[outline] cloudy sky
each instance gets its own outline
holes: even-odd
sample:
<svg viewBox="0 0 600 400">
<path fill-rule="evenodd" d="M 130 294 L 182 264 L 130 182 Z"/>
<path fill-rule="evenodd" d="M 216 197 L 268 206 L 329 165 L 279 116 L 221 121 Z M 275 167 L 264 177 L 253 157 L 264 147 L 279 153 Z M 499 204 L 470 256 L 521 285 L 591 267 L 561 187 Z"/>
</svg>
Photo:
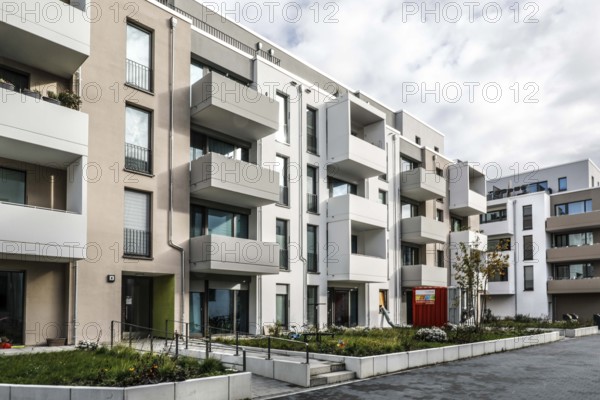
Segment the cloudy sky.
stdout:
<svg viewBox="0 0 600 400">
<path fill-rule="evenodd" d="M 497 162 L 510 174 L 509 166 L 523 170 L 524 163 L 533 162 L 542 167 L 591 157 L 600 166 L 600 1 L 568 0 L 473 2 L 400 2 L 396 0 L 299 1 L 288 5 L 284 2 L 239 2 L 228 0 L 213 3 L 240 12 L 229 16 L 278 44 L 354 89 L 363 91 L 393 109 L 405 109 L 446 134 L 446 154 L 452 158 L 486 163 Z M 258 15 L 254 4 L 260 5 L 262 14 Z"/>
</svg>

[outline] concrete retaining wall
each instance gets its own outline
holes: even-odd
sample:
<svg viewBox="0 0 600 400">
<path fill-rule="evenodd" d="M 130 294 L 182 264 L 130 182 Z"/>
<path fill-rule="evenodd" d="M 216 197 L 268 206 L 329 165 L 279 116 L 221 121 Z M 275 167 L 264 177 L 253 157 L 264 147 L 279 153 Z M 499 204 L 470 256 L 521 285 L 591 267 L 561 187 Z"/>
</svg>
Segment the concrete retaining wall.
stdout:
<svg viewBox="0 0 600 400">
<path fill-rule="evenodd" d="M 575 329 L 566 329 L 565 332 L 565 336 L 573 338 L 574 337 L 578 337 L 592 335 L 597 334 L 599 333 L 597 325 L 592 327 L 587 327 Z"/>
<path fill-rule="evenodd" d="M 192 400 L 200 398 L 210 393 L 211 399 L 220 400 L 239 400 L 251 397 L 251 373 L 239 373 L 237 374 L 227 375 L 196 379 L 180 382 L 122 388 L 84 387 L 53 386 L 21 385 L 14 385 L 0 384 L 0 399 L 5 400 L 132 400 Z"/>
</svg>

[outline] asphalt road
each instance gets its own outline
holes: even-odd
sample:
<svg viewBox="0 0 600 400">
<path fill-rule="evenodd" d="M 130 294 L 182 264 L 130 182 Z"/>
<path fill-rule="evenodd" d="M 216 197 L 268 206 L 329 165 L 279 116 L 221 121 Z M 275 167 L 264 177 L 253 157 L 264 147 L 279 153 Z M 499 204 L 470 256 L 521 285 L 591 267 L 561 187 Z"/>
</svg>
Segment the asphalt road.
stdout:
<svg viewBox="0 0 600 400">
<path fill-rule="evenodd" d="M 356 382 L 349 384 L 280 397 L 295 400 L 316 399 L 327 400 L 380 399 L 384 400 L 399 399 L 421 399 L 425 400 L 446 399 L 491 399 L 495 400 L 512 399 L 544 400 L 548 399 L 575 400 L 600 399 L 600 335 L 574 339 L 566 339 L 559 342 L 433 366 Z"/>
</svg>

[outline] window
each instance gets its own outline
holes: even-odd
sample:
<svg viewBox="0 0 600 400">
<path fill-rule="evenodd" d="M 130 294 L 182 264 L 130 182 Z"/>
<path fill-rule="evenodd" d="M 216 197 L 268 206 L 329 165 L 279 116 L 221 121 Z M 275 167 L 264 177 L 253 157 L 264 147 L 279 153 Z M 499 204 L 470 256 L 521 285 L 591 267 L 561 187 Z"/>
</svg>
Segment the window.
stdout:
<svg viewBox="0 0 600 400">
<path fill-rule="evenodd" d="M 561 191 L 566 191 L 567 189 L 567 179 L 566 177 L 562 177 L 558 179 L 558 190 Z"/>
<path fill-rule="evenodd" d="M 511 239 L 510 237 L 508 238 L 492 239 L 488 239 L 487 246 L 487 250 L 488 252 L 497 251 L 506 251 L 511 250 Z"/>
<path fill-rule="evenodd" d="M 555 216 L 566 215 L 571 215 L 585 213 L 592 211 L 592 200 L 582 200 L 584 201 L 579 201 L 568 203 L 555 205 Z"/>
<path fill-rule="evenodd" d="M 129 170 L 148 174 L 152 173 L 151 130 L 151 112 L 128 105 L 126 108 L 126 124 L 125 147 L 125 168 Z"/>
<path fill-rule="evenodd" d="M 387 174 L 381 174 L 383 175 L 379 175 L 378 178 L 380 180 L 387 182 Z"/>
<path fill-rule="evenodd" d="M 318 227 L 313 225 L 307 225 L 307 270 L 314 273 L 318 272 Z"/>
<path fill-rule="evenodd" d="M 152 37 L 151 33 L 137 26 L 131 24 L 127 24 L 126 65 L 126 82 L 130 85 L 148 91 L 152 91 Z"/>
<path fill-rule="evenodd" d="M 493 274 L 489 276 L 489 282 L 507 282 L 508 280 L 508 270 L 506 266 L 505 268 L 503 268 L 501 272 L 497 274 Z"/>
<path fill-rule="evenodd" d="M 451 217 L 451 231 L 453 232 L 457 232 L 462 231 L 462 220 L 463 219 L 452 216 Z"/>
<path fill-rule="evenodd" d="M 196 132 L 192 132 L 190 140 L 190 160 L 192 161 L 199 158 L 208 153 L 214 153 L 222 155 L 228 158 L 242 161 L 249 162 L 249 150 L 248 148 Z"/>
<path fill-rule="evenodd" d="M 436 220 L 440 222 L 443 222 L 444 220 L 444 211 L 441 209 L 436 209 Z"/>
<path fill-rule="evenodd" d="M 419 136 L 415 136 L 415 142 L 417 145 L 421 145 L 421 138 Z"/>
<path fill-rule="evenodd" d="M 279 104 L 279 128 L 275 135 L 276 140 L 280 142 L 289 144 L 289 138 L 288 115 L 288 96 L 280 92 L 277 92 L 276 97 Z"/>
<path fill-rule="evenodd" d="M 415 161 L 402 157 L 401 158 L 401 171 L 404 172 L 409 171 L 415 169 L 419 167 L 419 163 Z"/>
<path fill-rule="evenodd" d="M 0 202 L 6 202 L 20 204 L 26 204 L 26 172 L 5 168 L 0 168 Z"/>
<path fill-rule="evenodd" d="M 436 266 L 441 268 L 445 267 L 445 255 L 443 250 L 436 250 Z"/>
<path fill-rule="evenodd" d="M 527 236 L 523 236 L 523 253 L 524 255 L 523 260 L 533 260 L 534 258 L 534 251 L 533 236 L 529 235 Z"/>
<path fill-rule="evenodd" d="M 406 202 L 402 202 L 401 205 L 401 217 L 402 219 L 415 217 L 420 215 L 419 214 L 419 209 L 418 205 Z"/>
<path fill-rule="evenodd" d="M 191 230 L 190 235 L 192 237 L 207 235 L 215 235 L 242 238 L 248 239 L 249 235 L 248 215 L 239 213 L 209 208 L 196 205 L 192 205 L 190 211 L 190 226 Z"/>
<path fill-rule="evenodd" d="M 317 136 L 317 111 L 311 107 L 307 107 L 306 111 L 307 113 L 306 118 L 307 116 L 307 151 L 314 154 L 317 154 L 318 147 Z"/>
<path fill-rule="evenodd" d="M 584 233 L 560 234 L 555 234 L 553 238 L 553 243 L 554 247 L 573 247 L 587 245 L 591 245 L 594 243 L 593 238 L 593 232 L 582 232 Z"/>
<path fill-rule="evenodd" d="M 311 325 L 315 327 L 318 326 L 318 309 L 319 305 L 318 290 L 318 286 L 307 286 L 307 324 Z"/>
<path fill-rule="evenodd" d="M 351 235 L 351 253 L 354 254 L 358 254 L 358 236 L 356 235 Z"/>
<path fill-rule="evenodd" d="M 7 68 L 3 66 L 0 66 L 0 79 L 2 79 L 13 84 L 16 91 L 21 91 L 24 89 L 30 89 L 29 82 L 29 75 L 27 74 L 16 71 L 10 68 Z"/>
<path fill-rule="evenodd" d="M 380 289 L 379 292 L 379 306 L 385 308 L 387 311 L 388 307 L 388 290 L 384 289 Z"/>
<path fill-rule="evenodd" d="M 587 263 L 585 264 L 578 264 L 564 265 L 556 266 L 554 272 L 554 279 L 561 280 L 569 280 L 582 279 L 595 278 L 594 267 L 592 264 Z"/>
<path fill-rule="evenodd" d="M 444 178 L 444 170 L 441 168 L 436 168 L 436 175 L 440 177 Z"/>
<path fill-rule="evenodd" d="M 152 238 L 150 228 L 150 221 L 151 199 L 150 194 L 126 189 L 125 191 L 124 234 L 124 254 L 130 256 L 134 256 L 151 257 L 151 242 Z"/>
<path fill-rule="evenodd" d="M 330 193 L 330 197 L 335 197 L 350 194 L 357 195 L 357 186 L 354 184 L 339 180 L 334 178 L 329 178 L 328 183 Z"/>
<path fill-rule="evenodd" d="M 318 213 L 318 168 L 311 166 L 307 166 L 307 211 L 309 212 Z"/>
<path fill-rule="evenodd" d="M 439 147 L 435 146 L 434 147 L 434 151 L 439 153 L 440 150 Z"/>
<path fill-rule="evenodd" d="M 379 190 L 378 193 L 378 198 L 380 203 L 383 204 L 387 204 L 387 191 Z"/>
<path fill-rule="evenodd" d="M 204 75 L 204 66 L 201 64 L 197 62 L 192 60 L 191 64 L 190 65 L 190 88 L 195 83 L 202 79 Z"/>
<path fill-rule="evenodd" d="M 524 266 L 524 290 L 527 291 L 533 291 L 534 289 L 534 275 L 533 266 Z"/>
<path fill-rule="evenodd" d="M 279 265 L 281 270 L 289 270 L 289 265 L 288 242 L 288 221 L 280 219 L 276 219 L 276 240 L 279 245 L 280 249 Z"/>
<path fill-rule="evenodd" d="M 289 178 L 288 173 L 288 159 L 281 156 L 276 156 L 276 170 L 279 174 L 280 195 L 278 204 L 288 206 L 289 204 L 289 191 L 288 182 Z"/>
<path fill-rule="evenodd" d="M 594 185 L 594 178 L 592 175 L 591 180 L 591 187 L 595 186 Z"/>
<path fill-rule="evenodd" d="M 523 216 L 522 218 L 523 230 L 531 230 L 532 228 L 532 206 L 530 205 L 525 205 L 527 206 L 523 206 Z"/>
<path fill-rule="evenodd" d="M 401 246 L 402 260 L 402 264 L 405 265 L 416 265 L 420 264 L 419 249 L 420 248 L 409 246 Z"/>
<path fill-rule="evenodd" d="M 278 284 L 276 286 L 276 323 L 280 325 L 285 329 L 287 329 L 289 324 L 288 315 L 288 308 L 289 302 L 288 298 L 289 294 L 288 293 L 289 289 L 288 285 Z"/>
<path fill-rule="evenodd" d="M 485 214 L 480 215 L 480 223 L 482 224 L 494 222 L 503 221 L 507 219 L 507 213 L 506 209 L 502 209 L 502 210 L 491 211 Z"/>
</svg>

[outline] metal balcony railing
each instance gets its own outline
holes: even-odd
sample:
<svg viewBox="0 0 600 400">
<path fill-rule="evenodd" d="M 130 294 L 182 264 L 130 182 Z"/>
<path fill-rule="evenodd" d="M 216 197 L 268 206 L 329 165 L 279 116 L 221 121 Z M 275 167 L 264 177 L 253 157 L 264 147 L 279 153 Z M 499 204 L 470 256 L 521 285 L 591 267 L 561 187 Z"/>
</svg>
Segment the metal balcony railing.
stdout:
<svg viewBox="0 0 600 400">
<path fill-rule="evenodd" d="M 152 173 L 152 150 L 139 146 L 127 143 L 126 142 L 125 149 L 125 168 L 132 171 L 140 172 L 150 174 Z"/>
<path fill-rule="evenodd" d="M 317 211 L 318 213 L 318 196 L 315 194 L 307 193 L 307 211 L 316 213 Z"/>
<path fill-rule="evenodd" d="M 144 65 L 138 63 L 134 61 L 127 59 L 126 62 L 126 82 L 131 85 L 146 91 L 152 91 L 152 69 Z"/>
<path fill-rule="evenodd" d="M 124 230 L 124 255 L 130 256 L 134 256 L 149 257 L 151 254 L 151 232 L 126 228 Z"/>
</svg>

